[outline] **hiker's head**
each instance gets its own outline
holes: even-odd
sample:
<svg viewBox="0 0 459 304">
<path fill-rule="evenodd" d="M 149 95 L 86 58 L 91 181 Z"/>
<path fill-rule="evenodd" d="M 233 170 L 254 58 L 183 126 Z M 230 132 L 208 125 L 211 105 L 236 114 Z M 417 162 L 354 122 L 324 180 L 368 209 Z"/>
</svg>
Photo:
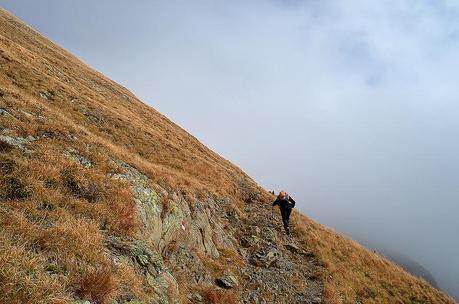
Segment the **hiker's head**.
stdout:
<svg viewBox="0 0 459 304">
<path fill-rule="evenodd" d="M 287 195 L 288 194 L 284 191 L 280 191 L 279 196 L 278 194 L 278 199 L 283 199 L 281 200 L 286 199 Z"/>
</svg>

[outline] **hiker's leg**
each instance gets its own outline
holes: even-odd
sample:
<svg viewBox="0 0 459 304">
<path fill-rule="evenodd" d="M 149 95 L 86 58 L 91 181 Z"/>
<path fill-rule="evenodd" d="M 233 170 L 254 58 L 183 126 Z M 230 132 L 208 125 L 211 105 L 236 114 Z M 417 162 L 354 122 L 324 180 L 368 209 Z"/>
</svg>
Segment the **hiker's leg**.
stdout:
<svg viewBox="0 0 459 304">
<path fill-rule="evenodd" d="M 284 228 L 287 233 L 289 232 L 288 229 L 288 215 L 289 217 L 288 211 L 290 210 L 286 209 L 281 209 L 281 212 L 283 224 Z"/>
<path fill-rule="evenodd" d="M 286 212 L 286 217 L 287 227 L 289 224 L 289 220 L 292 210 L 293 209 L 287 209 Z"/>
<path fill-rule="evenodd" d="M 286 228 L 285 228 L 288 235 L 290 234 L 289 231 L 289 220 L 292 210 L 293 209 L 287 209 L 286 212 L 286 224 L 283 225 L 286 225 Z"/>
</svg>

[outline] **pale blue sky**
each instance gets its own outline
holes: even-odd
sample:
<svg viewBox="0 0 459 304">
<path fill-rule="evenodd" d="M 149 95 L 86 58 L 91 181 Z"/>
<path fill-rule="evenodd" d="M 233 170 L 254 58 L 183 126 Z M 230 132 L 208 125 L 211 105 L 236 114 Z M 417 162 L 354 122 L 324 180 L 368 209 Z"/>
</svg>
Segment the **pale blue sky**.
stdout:
<svg viewBox="0 0 459 304">
<path fill-rule="evenodd" d="M 458 204 L 459 198 L 459 88 L 459 2 L 425 0 L 343 1 L 141 1 L 0 0 L 0 4 L 43 34 L 78 56 L 85 62 L 131 90 L 144 101 L 166 115 L 222 155 L 240 166 L 268 190 L 286 189 L 299 203 L 299 208 L 318 221 L 349 235 L 369 246 L 398 251 L 416 260 L 432 272 L 442 288 L 458 297 L 457 284 L 459 280 Z"/>
</svg>

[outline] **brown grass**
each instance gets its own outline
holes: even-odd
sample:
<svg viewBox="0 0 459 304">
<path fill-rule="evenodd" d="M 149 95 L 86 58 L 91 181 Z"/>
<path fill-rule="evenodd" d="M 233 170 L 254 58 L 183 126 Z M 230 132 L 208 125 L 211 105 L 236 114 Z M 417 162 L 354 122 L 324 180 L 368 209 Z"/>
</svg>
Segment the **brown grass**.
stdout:
<svg viewBox="0 0 459 304">
<path fill-rule="evenodd" d="M 70 299 L 62 285 L 57 278 L 50 277 L 43 267 L 44 262 L 43 257 L 28 250 L 26 245 L 18 244 L 6 236 L 4 230 L 0 229 L 0 303 L 18 304 L 27 303 L 45 304 L 49 303 L 56 304 L 67 303 Z"/>
<path fill-rule="evenodd" d="M 14 158 L 3 155 L 0 154 L 0 200 L 24 200 L 31 196 L 32 190 L 29 184 L 27 177 L 27 172 L 21 168 L 19 164 L 17 164 Z"/>
<path fill-rule="evenodd" d="M 0 116 L 0 131 L 14 137 L 33 136 L 39 138 L 27 147 L 34 152 L 28 154 L 0 140 L 0 198 L 2 205 L 0 212 L 0 230 L 19 250 L 18 257 L 12 257 L 2 250 L 0 258 L 11 259 L 17 270 L 28 267 L 26 257 L 34 256 L 42 277 L 38 285 L 45 293 L 32 295 L 30 301 L 16 291 L 8 293 L 10 302 L 47 302 L 46 289 L 58 293 L 62 299 L 68 299 L 73 294 L 90 297 L 101 303 L 109 299 L 131 294 L 138 298 L 147 296 L 138 275 L 126 264 L 112 265 L 104 253 L 103 234 L 113 234 L 125 237 L 135 236 L 139 228 L 134 201 L 128 183 L 112 180 L 107 174 L 120 170 L 111 164 L 110 159 L 123 159 L 163 187 L 182 193 L 190 200 L 211 194 L 233 196 L 240 192 L 238 180 L 246 175 L 236 167 L 205 147 L 182 129 L 157 112 L 143 104 L 124 88 L 90 69 L 74 57 L 37 34 L 5 12 L 0 11 L 0 108 L 7 110 L 13 116 Z M 77 150 L 94 165 L 86 170 L 63 154 L 69 147 Z M 168 213 L 169 204 L 166 197 L 162 199 L 164 216 Z M 11 282 L 22 282 L 26 277 L 11 277 Z M 125 289 L 135 281 L 133 290 Z"/>
<path fill-rule="evenodd" d="M 201 294 L 205 302 L 205 303 L 212 304 L 219 304 L 223 303 L 228 304 L 235 304 L 239 303 L 240 296 L 238 295 L 236 291 L 232 290 L 226 290 L 218 289 L 214 287 L 208 287 L 201 290 Z"/>
<path fill-rule="evenodd" d="M 224 259 L 216 259 L 205 255 L 201 253 L 198 253 L 198 255 L 203 264 L 208 271 L 215 277 L 221 276 L 225 271 L 225 270 L 229 269 L 229 266 Z"/>
<path fill-rule="evenodd" d="M 337 233 L 314 222 L 305 216 L 295 212 L 292 218 L 292 224 L 294 228 L 294 235 L 300 239 L 304 247 L 315 254 L 324 268 L 322 276 L 324 283 L 324 296 L 327 303 L 354 303 L 358 301 L 364 303 L 456 303 L 440 291 L 433 288 L 424 281 L 411 275 L 384 258 L 366 249 L 357 243 L 342 236 Z"/>
<path fill-rule="evenodd" d="M 1 141 L 0 142 L 0 153 L 7 153 L 14 149 L 14 147 L 5 142 Z"/>
<path fill-rule="evenodd" d="M 78 278 L 74 284 L 75 286 L 75 290 L 79 296 L 83 299 L 88 299 L 98 304 L 104 304 L 109 302 L 112 298 L 113 294 L 116 289 L 115 283 L 112 272 L 111 268 L 108 266 L 103 266 L 99 268 L 88 269 Z"/>
<path fill-rule="evenodd" d="M 161 219 L 163 219 L 166 217 L 170 210 L 170 206 L 169 199 L 168 195 L 164 195 L 160 197 L 160 203 L 162 208 L 161 211 Z"/>
<path fill-rule="evenodd" d="M 116 282 L 117 289 L 116 294 L 121 298 L 135 298 L 145 302 L 147 301 L 147 296 L 144 289 L 143 284 L 142 278 L 140 278 L 133 267 L 128 264 L 122 263 L 113 269 L 113 277 Z"/>
</svg>

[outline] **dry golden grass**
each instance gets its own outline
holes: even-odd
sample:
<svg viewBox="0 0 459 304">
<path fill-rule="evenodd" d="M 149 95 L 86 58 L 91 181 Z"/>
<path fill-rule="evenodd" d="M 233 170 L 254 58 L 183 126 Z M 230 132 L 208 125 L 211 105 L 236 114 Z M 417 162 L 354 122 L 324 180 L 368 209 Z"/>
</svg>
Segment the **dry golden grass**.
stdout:
<svg viewBox="0 0 459 304">
<path fill-rule="evenodd" d="M 226 290 L 218 289 L 214 287 L 208 287 L 201 290 L 201 294 L 205 302 L 205 303 L 212 304 L 219 304 L 223 303 L 228 304 L 236 304 L 241 302 L 239 302 L 240 296 L 233 290 Z"/>
<path fill-rule="evenodd" d="M 292 223 L 294 227 L 294 235 L 301 240 L 303 245 L 307 250 L 312 252 L 320 259 L 320 263 L 325 267 L 322 276 L 324 283 L 324 295 L 326 302 L 331 304 L 340 303 L 374 303 L 455 303 L 454 301 L 422 280 L 412 276 L 384 258 L 366 249 L 357 243 L 342 236 L 337 233 L 314 222 L 305 216 L 295 212 L 292 219 Z"/>
<path fill-rule="evenodd" d="M 0 140 L 0 225 L 2 233 L 10 243 L 9 248 L 17 248 L 18 256 L 9 256 L 5 250 L 0 253 L 0 259 L 9 260 L 17 271 L 30 268 L 29 261 L 37 261 L 39 280 L 30 281 L 31 299 L 38 303 L 66 301 L 76 295 L 102 304 L 124 294 L 134 294 L 137 299 L 145 298 L 148 291 L 135 271 L 125 264 L 113 265 L 104 254 L 104 234 L 112 234 L 128 237 L 136 235 L 139 227 L 132 195 L 126 183 L 112 179 L 107 175 L 120 170 L 109 161 L 122 158 L 162 187 L 182 193 L 190 201 L 211 195 L 240 197 L 239 179 L 250 179 L 239 169 L 204 146 L 182 129 L 154 110 L 142 103 L 127 90 L 89 68 L 70 54 L 48 41 L 2 10 L 0 16 L 0 108 L 8 111 L 9 115 L 0 115 L 0 131 L 8 136 L 19 137 L 34 136 L 35 140 L 26 148 L 34 151 L 28 154 Z M 92 162 L 92 167 L 86 169 L 64 155 L 70 147 Z M 12 286 L 10 291 L 0 289 L 11 303 L 27 302 L 25 296 Z M 3 279 L 6 288 L 27 279 L 11 275 Z M 162 200 L 165 216 L 169 206 L 166 196 Z"/>
<path fill-rule="evenodd" d="M 28 250 L 26 245 L 20 244 L 8 238 L 3 229 L 0 230 L 0 303 L 5 303 L 18 304 L 27 303 L 46 304 L 51 303 L 56 304 L 67 303 L 70 299 L 61 283 L 57 278 L 49 276 L 45 271 L 43 257 Z"/>
<path fill-rule="evenodd" d="M 75 290 L 80 297 L 89 299 L 97 303 L 103 304 L 107 303 L 111 300 L 116 288 L 111 268 L 106 265 L 101 267 L 87 270 L 75 281 Z"/>
<path fill-rule="evenodd" d="M 185 273 L 178 273 L 180 274 L 175 274 L 175 275 L 179 289 L 179 295 L 178 297 L 179 303 L 184 304 L 189 303 L 188 295 L 190 291 L 190 286 L 189 281 L 190 283 L 189 276 Z"/>
</svg>

